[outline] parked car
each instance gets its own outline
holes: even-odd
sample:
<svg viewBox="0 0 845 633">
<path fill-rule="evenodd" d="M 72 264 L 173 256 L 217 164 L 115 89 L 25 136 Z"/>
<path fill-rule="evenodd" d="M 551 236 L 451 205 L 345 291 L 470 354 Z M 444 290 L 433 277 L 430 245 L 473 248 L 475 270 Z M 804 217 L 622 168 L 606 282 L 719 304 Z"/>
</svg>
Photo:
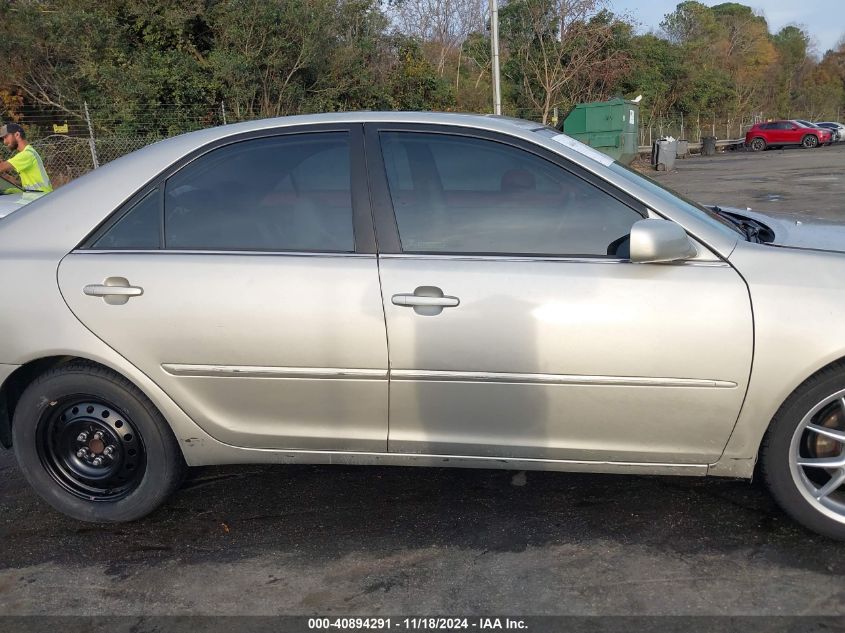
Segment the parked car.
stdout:
<svg viewBox="0 0 845 633">
<path fill-rule="evenodd" d="M 808 127 L 818 129 L 823 129 L 831 131 L 831 136 L 829 140 L 825 145 L 831 145 L 835 139 L 835 135 L 833 131 L 828 128 L 818 125 L 809 121 L 805 120 L 796 119 L 795 121 L 799 124 Z"/>
<path fill-rule="evenodd" d="M 798 145 L 807 148 L 813 148 L 829 143 L 832 137 L 831 130 L 803 125 L 796 121 L 782 120 L 755 124 L 746 132 L 745 146 L 754 151 L 762 151 L 769 148 L 779 148 L 789 145 Z"/>
<path fill-rule="evenodd" d="M 736 477 L 751 478 L 756 464 L 781 506 L 805 526 L 832 537 L 845 538 L 845 292 L 844 226 L 802 224 L 730 209 L 700 207 L 557 131 L 528 121 L 454 114 L 369 112 L 282 118 L 218 127 L 165 140 L 118 159 L 0 219 L 0 280 L 7 300 L 0 314 L 0 439 L 13 447 L 27 481 L 52 506 L 76 519 L 99 522 L 136 520 L 156 508 L 178 487 L 186 466 L 238 463 L 382 464 Z"/>
<path fill-rule="evenodd" d="M 16 183 L 2 174 L 0 174 L 0 219 L 16 210 L 22 206 L 43 196 L 46 193 L 39 191 L 28 191 L 23 189 Z"/>
<path fill-rule="evenodd" d="M 839 142 L 845 139 L 845 125 L 835 122 L 819 122 L 815 124 L 820 127 L 826 128 L 832 130 L 834 133 L 833 142 Z"/>
</svg>

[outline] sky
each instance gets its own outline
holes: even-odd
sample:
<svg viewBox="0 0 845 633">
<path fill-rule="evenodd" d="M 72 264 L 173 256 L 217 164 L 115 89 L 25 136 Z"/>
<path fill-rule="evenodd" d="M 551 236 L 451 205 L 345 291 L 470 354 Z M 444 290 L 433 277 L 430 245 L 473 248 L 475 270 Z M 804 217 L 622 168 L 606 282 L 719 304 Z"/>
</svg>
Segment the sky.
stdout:
<svg viewBox="0 0 845 633">
<path fill-rule="evenodd" d="M 793 24 L 803 27 L 810 36 L 815 46 L 815 52 L 821 55 L 827 50 L 835 47 L 838 41 L 845 33 L 845 13 L 842 0 L 735 0 L 752 8 L 765 16 L 769 25 L 770 32 L 775 33 L 785 26 Z M 658 29 L 664 15 L 673 11 L 681 0 L 607 0 L 614 12 L 627 14 L 635 21 L 640 23 L 640 31 L 645 32 Z M 703 4 L 711 6 L 724 2 L 726 0 L 703 0 Z"/>
</svg>

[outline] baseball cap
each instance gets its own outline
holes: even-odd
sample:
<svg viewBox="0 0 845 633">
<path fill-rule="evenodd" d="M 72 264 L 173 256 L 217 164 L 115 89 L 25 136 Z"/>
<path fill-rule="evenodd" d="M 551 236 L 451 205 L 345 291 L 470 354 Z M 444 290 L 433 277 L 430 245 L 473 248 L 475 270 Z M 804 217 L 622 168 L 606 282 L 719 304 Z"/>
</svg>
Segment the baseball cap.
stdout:
<svg viewBox="0 0 845 633">
<path fill-rule="evenodd" d="M 24 130 L 19 124 L 13 123 L 9 123 L 0 127 L 0 137 L 3 137 L 9 134 L 13 134 L 17 132 L 24 134 Z"/>
</svg>

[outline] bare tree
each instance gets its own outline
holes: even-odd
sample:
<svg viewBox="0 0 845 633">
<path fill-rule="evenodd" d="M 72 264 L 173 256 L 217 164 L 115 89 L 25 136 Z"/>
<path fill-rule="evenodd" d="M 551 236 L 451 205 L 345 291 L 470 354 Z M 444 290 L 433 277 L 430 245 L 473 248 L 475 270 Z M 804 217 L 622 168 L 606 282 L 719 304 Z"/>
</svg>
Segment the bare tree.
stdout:
<svg viewBox="0 0 845 633">
<path fill-rule="evenodd" d="M 604 0 L 512 0 L 508 4 L 507 42 L 510 55 L 519 68 L 524 94 L 541 114 L 543 123 L 547 123 L 553 107 L 563 100 L 573 102 L 584 93 L 583 78 L 614 74 L 614 65 L 621 69 L 624 62 L 621 54 L 612 50 L 608 46 L 614 35 L 611 21 L 593 19 L 605 5 Z"/>
<path fill-rule="evenodd" d="M 394 20 L 403 33 L 419 38 L 423 42 L 434 46 L 436 58 L 434 62 L 440 74 L 444 73 L 446 61 L 449 53 L 458 49 L 470 33 L 483 31 L 486 27 L 488 7 L 486 0 L 396 0 L 392 3 Z"/>
</svg>

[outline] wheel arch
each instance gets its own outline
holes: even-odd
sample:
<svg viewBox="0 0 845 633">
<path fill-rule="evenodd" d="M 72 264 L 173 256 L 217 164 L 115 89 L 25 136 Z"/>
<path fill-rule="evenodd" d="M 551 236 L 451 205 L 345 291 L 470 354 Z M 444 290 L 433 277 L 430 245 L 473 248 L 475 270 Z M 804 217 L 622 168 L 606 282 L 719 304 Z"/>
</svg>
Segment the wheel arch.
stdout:
<svg viewBox="0 0 845 633">
<path fill-rule="evenodd" d="M 0 445 L 6 448 L 12 448 L 12 422 L 16 408 L 22 394 L 31 383 L 44 373 L 54 368 L 76 361 L 83 361 L 119 374 L 124 378 L 135 384 L 131 379 L 113 368 L 91 359 L 79 356 L 64 355 L 62 356 L 50 356 L 40 357 L 29 361 L 19 367 L 7 377 L 0 388 Z"/>
<path fill-rule="evenodd" d="M 828 374 L 840 373 L 845 374 L 845 355 L 828 363 L 815 371 L 805 378 L 791 390 L 785 399 L 781 402 L 773 416 L 768 422 L 758 444 L 757 455 L 759 457 L 760 448 L 773 422 L 790 403 L 794 399 L 800 395 L 807 385 L 813 382 L 823 375 Z"/>
</svg>

